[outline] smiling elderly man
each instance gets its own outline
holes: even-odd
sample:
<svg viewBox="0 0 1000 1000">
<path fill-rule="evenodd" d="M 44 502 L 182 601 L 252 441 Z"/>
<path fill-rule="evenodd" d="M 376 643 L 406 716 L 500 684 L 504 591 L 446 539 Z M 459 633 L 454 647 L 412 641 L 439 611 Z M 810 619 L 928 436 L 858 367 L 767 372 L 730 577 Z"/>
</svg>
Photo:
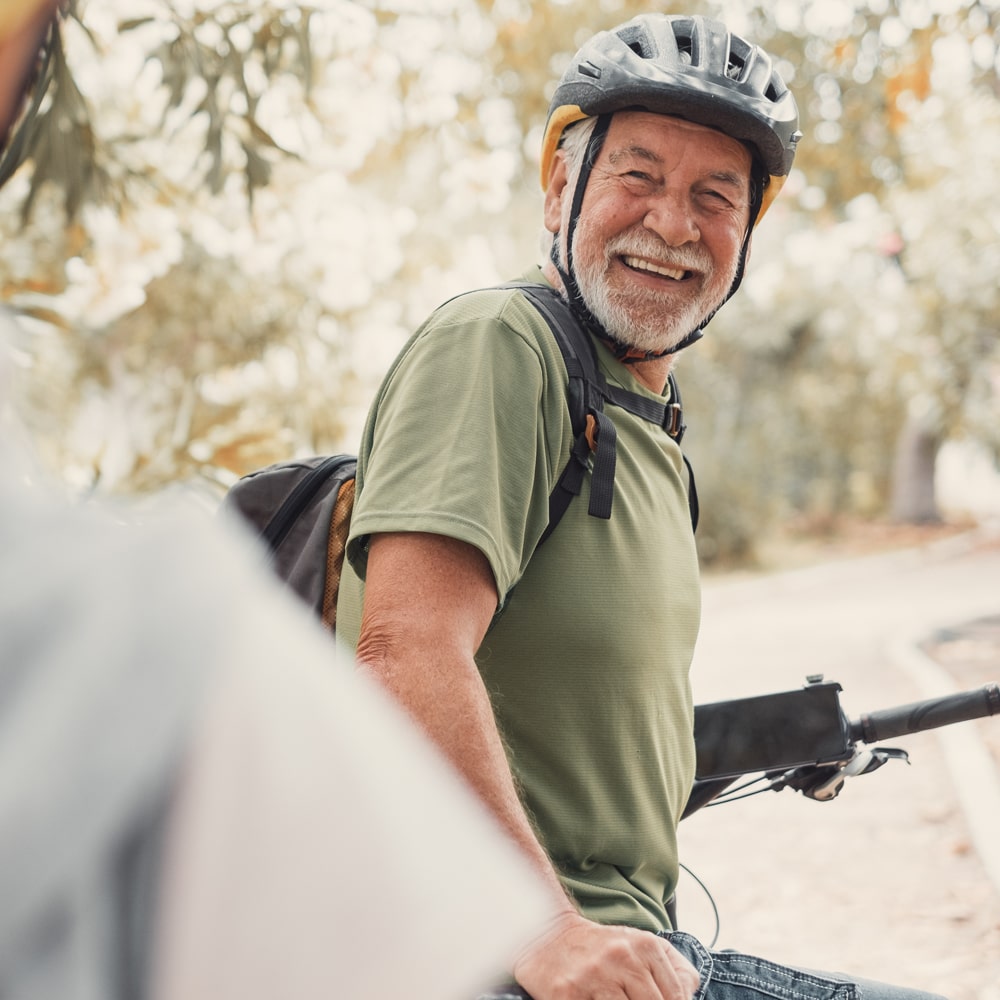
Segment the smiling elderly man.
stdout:
<svg viewBox="0 0 1000 1000">
<path fill-rule="evenodd" d="M 876 995 L 891 988 L 802 974 L 734 953 L 713 954 L 671 925 L 670 906 L 678 871 L 676 829 L 691 787 L 695 760 L 689 671 L 700 615 L 698 567 L 690 514 L 688 469 L 671 430 L 618 403 L 622 399 L 662 405 L 671 392 L 670 366 L 741 282 L 753 229 L 788 175 L 800 135 L 794 100 L 763 51 L 709 19 L 648 14 L 595 37 L 575 55 L 553 98 L 540 158 L 549 256 L 520 282 L 557 289 L 590 339 L 607 389 L 616 443 L 611 517 L 590 516 L 600 462 L 590 461 L 581 490 L 549 537 L 549 500 L 575 441 L 567 399 L 567 368 L 552 331 L 524 292 L 511 285 L 462 295 L 437 310 L 404 348 L 377 395 L 362 441 L 354 518 L 338 613 L 339 634 L 356 644 L 359 658 L 431 735 L 528 856 L 561 910 L 555 922 L 515 963 L 512 984 L 496 995 L 544 1000 L 679 1000 L 758 993 L 818 1000 Z M 599 455 L 609 425 L 600 423 L 594 447 Z M 441 871 L 442 881 L 462 879 L 459 871 Z"/>
</svg>

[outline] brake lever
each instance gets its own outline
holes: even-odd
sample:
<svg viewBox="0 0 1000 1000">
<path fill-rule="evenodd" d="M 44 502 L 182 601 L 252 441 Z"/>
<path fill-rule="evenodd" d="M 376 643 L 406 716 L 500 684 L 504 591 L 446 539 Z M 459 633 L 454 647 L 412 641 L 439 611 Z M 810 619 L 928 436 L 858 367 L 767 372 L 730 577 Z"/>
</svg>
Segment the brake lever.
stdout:
<svg viewBox="0 0 1000 1000">
<path fill-rule="evenodd" d="M 910 763 L 908 752 L 900 748 L 884 747 L 874 747 L 869 750 L 871 760 L 868 765 L 864 770 L 857 772 L 859 774 L 868 774 L 877 769 L 890 760 L 899 760 L 906 764 Z"/>
<path fill-rule="evenodd" d="M 873 747 L 856 750 L 852 758 L 844 764 L 813 765 L 797 768 L 782 775 L 772 777 L 771 786 L 775 791 L 790 787 L 807 797 L 819 801 L 829 801 L 837 797 L 843 788 L 847 778 L 871 773 L 890 760 L 901 760 L 909 764 L 909 755 L 905 750 L 887 747 Z"/>
</svg>

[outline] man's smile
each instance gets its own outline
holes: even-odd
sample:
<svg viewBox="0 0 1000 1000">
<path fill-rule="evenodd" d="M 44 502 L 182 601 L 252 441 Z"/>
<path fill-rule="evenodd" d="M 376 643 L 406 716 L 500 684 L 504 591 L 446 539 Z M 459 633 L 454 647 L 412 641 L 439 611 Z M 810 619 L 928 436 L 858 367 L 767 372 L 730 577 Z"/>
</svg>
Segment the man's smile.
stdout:
<svg viewBox="0 0 1000 1000">
<path fill-rule="evenodd" d="M 669 278 L 678 281 L 691 276 L 693 272 L 652 261 L 644 258 L 624 254 L 620 259 L 625 266 L 633 270 L 642 271 Z"/>
</svg>

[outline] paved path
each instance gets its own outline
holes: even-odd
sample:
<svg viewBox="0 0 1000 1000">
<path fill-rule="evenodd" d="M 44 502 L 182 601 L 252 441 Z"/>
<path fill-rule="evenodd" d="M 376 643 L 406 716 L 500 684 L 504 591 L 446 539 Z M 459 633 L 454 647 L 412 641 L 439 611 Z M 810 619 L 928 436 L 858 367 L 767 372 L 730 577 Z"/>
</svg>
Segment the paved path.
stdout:
<svg viewBox="0 0 1000 1000">
<path fill-rule="evenodd" d="M 787 790 L 704 811 L 681 824 L 682 859 L 708 884 L 722 914 L 719 944 L 817 968 L 837 969 L 943 993 L 953 1000 L 1000 1000 L 1000 892 L 980 851 L 1000 850 L 1000 826 L 977 831 L 977 842 L 949 767 L 949 756 L 938 732 L 892 742 L 910 751 L 912 766 L 890 762 L 878 772 L 849 783 L 841 797 L 830 803 L 812 802 Z M 936 677 L 919 674 L 902 654 L 935 629 L 1000 611 L 1000 547 L 995 534 L 940 543 L 923 549 L 746 581 L 706 585 L 703 629 L 695 664 L 695 698 L 700 702 L 796 688 L 807 674 L 820 673 L 843 684 L 843 703 L 849 715 L 929 697 Z M 681 926 L 709 939 L 714 927 L 711 911 L 698 885 L 685 878 L 681 886 Z M 1000 717 L 951 729 L 971 731 L 974 745 L 977 725 L 1000 727 Z M 986 777 L 1000 793 L 1000 771 Z M 990 679 L 1000 682 L 1000 661 Z"/>
</svg>

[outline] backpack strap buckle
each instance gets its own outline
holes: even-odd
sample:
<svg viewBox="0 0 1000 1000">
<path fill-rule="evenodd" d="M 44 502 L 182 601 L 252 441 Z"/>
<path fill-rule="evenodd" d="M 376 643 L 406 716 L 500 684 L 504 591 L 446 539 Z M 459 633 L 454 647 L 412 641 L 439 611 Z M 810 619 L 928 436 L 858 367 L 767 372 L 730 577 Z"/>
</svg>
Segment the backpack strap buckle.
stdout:
<svg viewBox="0 0 1000 1000">
<path fill-rule="evenodd" d="M 686 428 L 683 422 L 683 417 L 682 406 L 680 402 L 673 402 L 666 405 L 665 410 L 663 426 L 668 435 L 679 442 Z"/>
</svg>

